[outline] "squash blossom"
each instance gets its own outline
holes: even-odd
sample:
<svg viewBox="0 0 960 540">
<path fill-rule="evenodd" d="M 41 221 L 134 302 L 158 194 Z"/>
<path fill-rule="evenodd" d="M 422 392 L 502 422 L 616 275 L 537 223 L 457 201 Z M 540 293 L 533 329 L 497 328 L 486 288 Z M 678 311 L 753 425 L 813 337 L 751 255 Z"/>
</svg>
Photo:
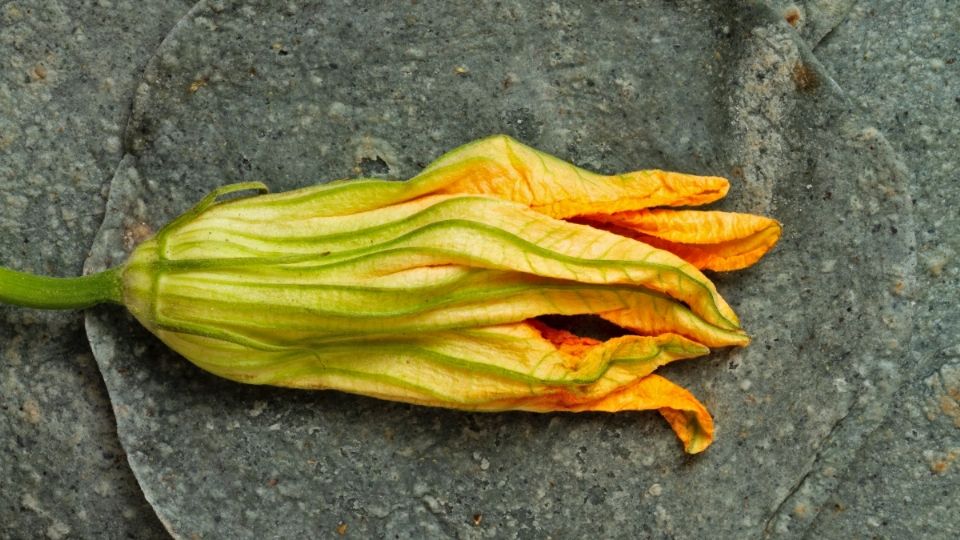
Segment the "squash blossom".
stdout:
<svg viewBox="0 0 960 540">
<path fill-rule="evenodd" d="M 471 143 L 444 155 L 407 182 L 367 179 L 342 181 L 271 195 L 261 183 L 234 184 L 217 190 L 136 248 L 123 266 L 80 278 L 46 278 L 0 268 L 0 301 L 39 308 L 82 308 L 101 302 L 122 303 L 152 333 L 198 367 L 234 381 L 311 389 L 334 389 L 390 400 L 475 411 L 594 411 L 659 410 L 691 454 L 704 450 L 713 440 L 713 420 L 694 395 L 653 372 L 661 365 L 708 354 L 710 347 L 745 346 L 749 341 L 735 314 L 701 270 L 736 270 L 756 262 L 780 237 L 780 224 L 762 216 L 675 208 L 715 202 L 729 190 L 726 179 L 648 170 L 608 176 L 589 172 L 500 135 Z M 602 341 L 552 327 L 538 317 L 549 315 L 594 315 L 622 328 L 625 335 Z M 223 194 L 256 190 L 261 194 L 221 201 Z"/>
</svg>

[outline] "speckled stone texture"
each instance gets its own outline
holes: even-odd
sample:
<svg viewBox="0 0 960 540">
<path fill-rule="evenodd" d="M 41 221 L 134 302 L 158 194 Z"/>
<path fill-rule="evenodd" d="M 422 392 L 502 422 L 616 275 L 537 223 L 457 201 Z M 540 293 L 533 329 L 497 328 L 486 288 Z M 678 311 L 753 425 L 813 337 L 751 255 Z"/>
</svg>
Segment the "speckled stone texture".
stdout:
<svg viewBox="0 0 960 540">
<path fill-rule="evenodd" d="M 88 330 L 115 407 L 120 434 L 145 494 L 171 532 L 180 537 L 261 531 L 289 538 L 334 532 L 341 524 L 358 536 L 581 537 L 801 536 L 810 522 L 795 518 L 795 508 L 821 509 L 867 437 L 887 414 L 904 373 L 912 310 L 914 247 L 906 174 L 882 134 L 849 112 L 850 104 L 779 12 L 758 7 L 734 13 L 695 2 L 563 6 L 517 2 L 465 7 L 416 4 L 394 12 L 360 2 L 336 9 L 324 4 L 273 7 L 233 3 L 199 4 L 171 33 L 145 71 L 124 141 L 130 153 L 118 170 L 90 269 L 119 263 L 133 244 L 221 183 L 261 179 L 277 190 L 366 173 L 403 179 L 448 148 L 499 131 L 587 167 L 605 171 L 652 167 L 724 174 L 734 182 L 726 208 L 774 215 L 787 231 L 778 249 L 756 268 L 716 279 L 756 341 L 749 347 L 663 370 L 707 402 L 719 425 L 719 440 L 703 456 L 687 457 L 656 414 L 590 415 L 472 414 L 406 406 L 339 394 L 245 387 L 210 377 L 164 349 L 118 308 L 90 311 Z"/>
<path fill-rule="evenodd" d="M 911 194 L 915 210 L 918 266 L 916 294 L 912 297 L 917 307 L 910 354 L 899 360 L 904 370 L 904 386 L 896 393 L 888 416 L 868 438 L 811 530 L 814 537 L 845 537 L 853 533 L 880 538 L 960 538 L 960 312 L 957 308 L 960 285 L 960 153 L 960 6 L 951 1 L 902 2 L 882 0 L 858 3 L 815 51 L 862 116 L 884 133 L 912 175 Z"/>
<path fill-rule="evenodd" d="M 52 275 L 78 275 L 102 220 L 109 181 L 123 152 L 122 136 L 134 90 L 146 61 L 188 5 L 176 1 L 143 5 L 139 2 L 82 2 L 32 0 L 0 3 L 0 265 Z M 106 390 L 89 348 L 80 313 L 44 313 L 0 306 L 0 538 L 162 538 L 163 528 L 142 496 L 117 438 Z"/>
<path fill-rule="evenodd" d="M 183 2 L 21 2 L 0 6 L 0 264 L 55 275 L 76 275 L 103 219 L 89 268 L 120 262 L 135 242 L 219 184 L 264 179 L 276 190 L 360 174 L 404 178 L 448 148 L 491 132 L 504 132 L 584 166 L 604 171 L 652 166 L 728 175 L 734 186 L 722 207 L 774 215 L 787 226 L 781 246 L 754 269 L 717 279 L 754 338 L 752 346 L 664 370 L 703 399 L 718 421 L 718 442 L 702 456 L 688 458 L 656 414 L 598 415 L 465 414 L 386 403 L 337 394 L 243 387 L 210 377 L 164 349 L 117 308 L 93 309 L 86 324 L 142 494 L 119 446 L 107 395 L 76 315 L 0 309 L 0 538 L 149 538 L 163 536 L 161 522 L 177 537 L 263 536 L 458 537 L 790 538 L 795 537 L 960 537 L 960 317 L 957 313 L 960 185 L 956 171 L 960 134 L 960 12 L 951 0 L 896 1 L 809 0 L 730 10 L 725 3 L 504 2 L 478 7 L 330 2 L 321 6 L 202 2 L 174 29 L 190 6 Z"/>
<path fill-rule="evenodd" d="M 856 0 L 805 0 L 797 2 L 792 2 L 781 0 L 765 0 L 766 4 L 788 24 L 797 31 L 808 47 L 815 47 L 839 25 L 843 23 L 852 7 L 856 4 Z"/>
</svg>

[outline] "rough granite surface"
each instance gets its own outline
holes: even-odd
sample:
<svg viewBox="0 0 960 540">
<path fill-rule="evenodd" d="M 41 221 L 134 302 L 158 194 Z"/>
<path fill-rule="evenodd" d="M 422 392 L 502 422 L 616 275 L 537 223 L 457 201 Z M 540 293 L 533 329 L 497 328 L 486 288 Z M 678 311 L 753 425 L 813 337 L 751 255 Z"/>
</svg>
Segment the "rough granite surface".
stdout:
<svg viewBox="0 0 960 540">
<path fill-rule="evenodd" d="M 206 376 L 146 336 L 121 310 L 92 310 L 87 328 L 117 411 L 118 429 L 145 494 L 169 530 L 180 537 L 249 530 L 301 537 L 345 523 L 360 536 L 426 531 L 463 536 L 704 535 L 804 533 L 806 523 L 791 524 L 794 505 L 820 506 L 836 484 L 833 476 L 810 470 L 846 470 L 863 438 L 883 418 L 902 374 L 900 364 L 910 332 L 913 241 L 906 175 L 881 134 L 861 122 L 790 26 L 764 8 L 731 13 L 700 3 L 562 7 L 521 2 L 476 7 L 414 5 L 398 14 L 358 2 L 349 18 L 332 17 L 324 4 L 272 7 L 239 2 L 196 6 L 176 27 L 146 69 L 125 137 L 129 154 L 118 170 L 92 264 L 117 264 L 137 237 L 155 230 L 218 185 L 238 180 L 265 179 L 276 191 L 363 173 L 406 178 L 448 148 L 499 131 L 588 167 L 608 171 L 647 167 L 719 172 L 734 179 L 733 194 L 724 207 L 775 215 L 787 231 L 777 252 L 751 271 L 717 279 L 755 337 L 754 346 L 665 370 L 708 402 L 720 422 L 720 441 L 701 457 L 685 457 L 656 415 L 476 415 L 391 404 L 337 394 L 243 387 Z"/>
<path fill-rule="evenodd" d="M 882 538 L 960 538 L 960 314 L 957 307 L 960 288 L 960 125 L 960 6 L 949 0 L 913 2 L 883 1 L 858 3 L 815 51 L 862 116 L 883 132 L 912 176 L 911 191 L 915 214 L 918 264 L 914 331 L 909 354 L 898 361 L 904 368 L 904 385 L 895 395 L 889 415 L 869 437 L 810 532 L 814 537 L 846 537 L 853 531 Z"/>
<path fill-rule="evenodd" d="M 1 264 L 56 275 L 76 274 L 103 219 L 87 270 L 120 262 L 135 241 L 187 208 L 216 184 L 262 179 L 278 190 L 362 174 L 404 179 L 447 148 L 500 131 L 586 167 L 604 171 L 656 167 L 727 175 L 734 183 L 724 208 L 774 215 L 786 225 L 781 246 L 757 267 L 716 280 L 754 338 L 753 345 L 664 370 L 706 402 L 719 426 L 718 441 L 703 456 L 685 457 L 657 414 L 595 415 L 469 414 L 387 403 L 339 394 L 246 387 L 212 378 L 166 350 L 117 307 L 89 311 L 86 328 L 103 377 L 94 368 L 77 316 L 0 308 L 0 445 L 0 537 L 159 537 L 162 523 L 176 538 L 244 536 L 479 537 L 904 537 L 955 538 L 960 530 L 960 362 L 956 256 L 958 248 L 956 150 L 960 144 L 957 9 L 947 0 L 909 3 L 813 0 L 730 9 L 708 2 L 506 2 L 461 8 L 424 2 L 388 8 L 376 3 L 290 3 L 200 2 L 171 30 L 189 6 L 180 3 L 114 4 L 12 3 L 3 6 L 0 46 L 9 68 L 0 73 Z M 103 379 L 116 415 L 110 415 Z"/>
<path fill-rule="evenodd" d="M 122 134 L 144 65 L 178 18 L 190 7 L 183 0 L 144 5 L 140 2 L 83 2 L 26 0 L 0 4 L 0 265 L 51 275 L 78 275 L 102 220 L 110 179 L 123 152 Z M 0 306 L 0 538 L 162 538 L 163 529 L 142 495 L 119 442 L 108 396 L 84 333 L 82 313 L 29 311 Z"/>
</svg>

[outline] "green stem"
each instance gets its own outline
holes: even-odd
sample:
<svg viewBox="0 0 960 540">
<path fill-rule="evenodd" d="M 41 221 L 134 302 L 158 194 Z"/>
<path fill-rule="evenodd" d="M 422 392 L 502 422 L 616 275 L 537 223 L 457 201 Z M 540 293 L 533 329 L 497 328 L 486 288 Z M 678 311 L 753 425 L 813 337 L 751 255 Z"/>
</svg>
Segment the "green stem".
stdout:
<svg viewBox="0 0 960 540">
<path fill-rule="evenodd" d="M 95 274 L 79 277 L 62 278 L 39 276 L 0 267 L 0 304 L 4 303 L 39 309 L 81 309 L 105 302 L 122 303 L 121 268 L 114 268 Z"/>
</svg>

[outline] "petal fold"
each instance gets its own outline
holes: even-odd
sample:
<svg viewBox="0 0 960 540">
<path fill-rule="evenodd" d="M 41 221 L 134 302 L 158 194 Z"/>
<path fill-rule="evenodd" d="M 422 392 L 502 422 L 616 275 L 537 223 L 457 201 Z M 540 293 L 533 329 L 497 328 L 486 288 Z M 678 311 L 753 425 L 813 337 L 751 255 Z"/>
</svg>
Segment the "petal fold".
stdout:
<svg viewBox="0 0 960 540">
<path fill-rule="evenodd" d="M 255 355 L 245 352 L 243 362 L 237 362 L 235 347 L 209 337 L 160 331 L 159 336 L 173 348 L 208 371 L 241 382 L 313 389 L 332 389 L 403 402 L 478 411 L 525 410 L 535 412 L 603 412 L 659 410 L 683 442 L 687 452 L 701 452 L 712 440 L 712 420 L 702 405 L 686 391 L 651 373 L 669 362 L 707 355 L 710 349 L 678 335 L 642 336 L 628 335 L 601 342 L 552 329 L 534 320 L 515 324 L 446 332 L 330 344 L 295 350 L 263 351 Z"/>
<path fill-rule="evenodd" d="M 592 284 L 641 286 L 670 296 L 684 303 L 710 324 L 733 331 L 740 327 L 735 313 L 718 293 L 713 283 L 692 265 L 672 253 L 595 227 L 554 219 L 516 203 L 480 196 L 434 196 L 346 216 L 298 218 L 298 209 L 288 216 L 280 216 L 272 227 L 234 214 L 232 202 L 211 208 L 193 223 L 155 241 L 164 257 L 187 269 L 199 264 L 203 269 L 242 268 L 261 274 L 279 269 L 299 280 L 310 277 L 321 280 L 342 278 L 355 283 L 362 275 L 344 267 L 365 262 L 378 271 L 392 254 L 401 253 L 418 266 L 446 264 L 515 272 Z M 423 256 L 435 257 L 428 263 Z"/>
<path fill-rule="evenodd" d="M 594 173 L 527 146 L 505 135 L 497 135 L 467 144 L 445 154 L 433 162 L 419 175 L 411 180 L 412 184 L 426 186 L 433 193 L 462 194 L 484 194 L 521 203 L 537 211 L 556 218 L 564 218 L 600 212 L 606 213 L 660 206 L 685 206 L 705 204 L 725 197 L 730 183 L 721 177 L 701 176 L 655 170 L 644 170 L 612 175 Z"/>
<path fill-rule="evenodd" d="M 732 212 L 664 209 L 647 209 L 609 214 L 595 214 L 579 217 L 577 221 L 635 239 L 657 248 L 673 253 L 700 269 L 727 271 L 743 269 L 755 263 L 775 245 L 781 235 L 781 225 L 775 220 L 762 216 Z"/>
</svg>

